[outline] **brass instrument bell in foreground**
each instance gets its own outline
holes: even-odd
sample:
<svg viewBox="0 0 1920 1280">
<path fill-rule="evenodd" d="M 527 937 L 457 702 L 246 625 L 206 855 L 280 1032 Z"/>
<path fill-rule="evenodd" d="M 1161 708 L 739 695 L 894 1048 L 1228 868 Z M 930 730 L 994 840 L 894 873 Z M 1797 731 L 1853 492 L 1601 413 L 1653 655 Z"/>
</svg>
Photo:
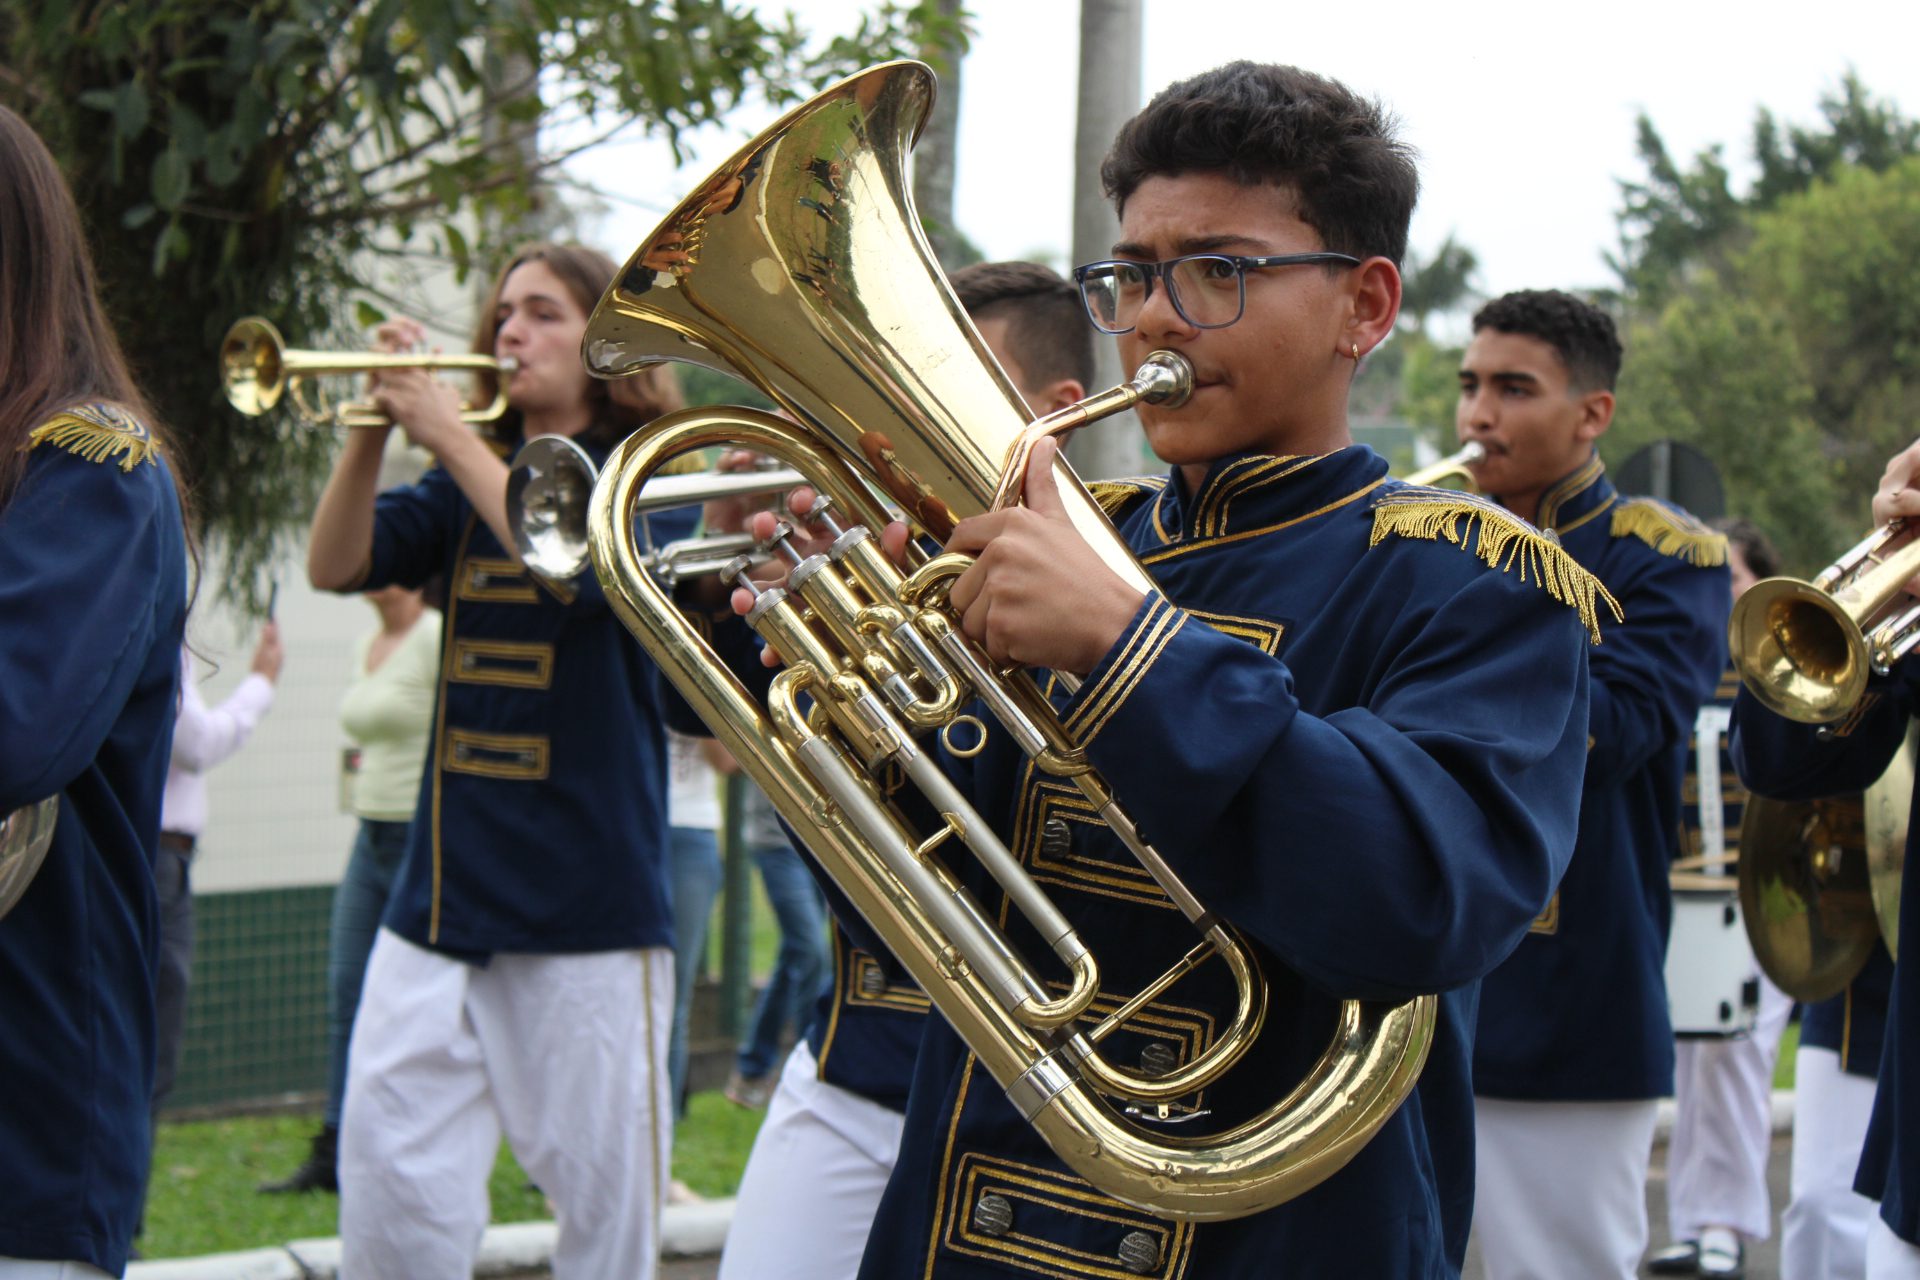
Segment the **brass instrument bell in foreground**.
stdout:
<svg viewBox="0 0 1920 1280">
<path fill-rule="evenodd" d="M 1905 530 L 1899 521 L 1877 530 L 1810 582 L 1784 577 L 1769 578 L 1754 585 L 1735 602 L 1729 625 L 1729 647 L 1745 685 L 1767 708 L 1801 723 L 1831 723 L 1845 718 L 1861 700 L 1870 673 L 1884 673 L 1920 643 L 1920 602 L 1904 595 L 1905 584 L 1920 573 L 1920 539 L 1889 550 Z"/>
<path fill-rule="evenodd" d="M 1343 1167 L 1411 1091 L 1432 1040 L 1436 1002 L 1343 1002 L 1326 1051 L 1300 1083 L 1276 1082 L 1272 1106 L 1221 1133 L 1161 1127 L 1171 1105 L 1220 1079 L 1252 1046 L 1266 1016 L 1266 982 L 1244 940 L 1192 894 L 1135 829 L 1026 671 L 1000 669 L 963 633 L 944 600 L 966 557 L 912 554 L 905 570 L 880 551 L 873 536 L 896 503 L 915 531 L 942 542 L 959 519 L 991 509 L 1032 439 L 1060 414 L 1034 425 L 935 265 L 909 198 L 908 152 L 933 102 L 933 74 L 921 64 L 901 61 L 853 75 L 777 121 L 696 189 L 637 250 L 593 313 L 582 349 L 589 371 L 613 378 L 662 359 L 681 359 L 743 376 L 783 407 L 786 418 L 744 409 L 685 409 L 639 429 L 615 451 L 593 492 L 590 555 L 616 612 L 761 788 L 1055 1153 L 1102 1192 L 1170 1219 L 1209 1220 L 1253 1214 L 1302 1193 Z M 749 448 L 795 467 L 834 502 L 832 549 L 794 564 L 785 588 L 760 593 L 749 620 L 789 660 L 763 708 L 646 571 L 631 512 L 650 476 L 678 454 L 719 445 Z M 1103 992 L 1098 958 L 916 741 L 930 731 L 963 756 L 1000 731 L 1120 839 L 1199 936 L 1198 945 L 1141 991 Z M 1116 1064 L 1101 1043 L 1195 968 L 1216 959 L 1234 982 L 1216 1039 L 1163 1075 Z M 1054 979 L 1033 968 L 946 863 L 971 853 L 1058 958 Z M 1144 592 L 1151 581 L 1063 459 L 1054 472 L 1070 520 L 1114 572 Z M 1182 395 L 1175 360 L 1063 413 L 1082 421 L 1145 400 Z M 908 778 L 946 819 L 930 836 L 911 831 L 879 774 Z M 993 729 L 959 710 L 978 698 L 994 717 Z"/>
<path fill-rule="evenodd" d="M 1823 1000 L 1842 992 L 1867 962 L 1876 939 L 1884 939 L 1890 953 L 1897 955 L 1897 919 L 1901 872 L 1913 793 L 1916 735 L 1911 731 L 1888 769 L 1865 793 L 1798 802 L 1749 795 L 1742 824 L 1738 877 L 1743 918 L 1760 968 L 1785 992 L 1804 1003 Z"/>
<path fill-rule="evenodd" d="M 222 340 L 219 362 L 223 391 L 235 409 L 250 417 L 270 412 L 287 395 L 303 423 L 317 427 L 368 428 L 390 426 L 390 420 L 370 402 L 325 402 L 309 386 L 320 378 L 411 368 L 495 373 L 497 390 L 489 404 L 464 406 L 461 420 L 472 423 L 494 421 L 507 407 L 506 383 L 516 362 L 477 354 L 414 354 L 336 353 L 288 348 L 275 326 L 262 317 L 250 316 L 235 322 Z"/>
</svg>

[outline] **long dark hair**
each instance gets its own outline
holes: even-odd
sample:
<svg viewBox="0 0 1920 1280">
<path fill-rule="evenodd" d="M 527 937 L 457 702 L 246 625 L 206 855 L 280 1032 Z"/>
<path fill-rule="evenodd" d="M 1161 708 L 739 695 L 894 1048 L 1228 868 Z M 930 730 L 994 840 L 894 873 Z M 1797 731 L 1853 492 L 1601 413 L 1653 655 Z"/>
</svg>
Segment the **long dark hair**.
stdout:
<svg viewBox="0 0 1920 1280">
<path fill-rule="evenodd" d="M 498 306 L 507 279 L 517 267 L 536 260 L 550 269 L 585 313 L 591 314 L 616 273 L 616 265 L 606 254 L 584 245 L 537 242 L 522 246 L 499 272 L 479 312 L 472 347 L 478 354 L 493 355 L 499 329 Z M 613 380 L 589 379 L 588 395 L 594 406 L 592 425 L 580 435 L 581 443 L 613 445 L 655 417 L 684 407 L 685 401 L 676 376 L 668 364 L 649 367 L 630 377 Z M 498 379 L 490 373 L 477 376 L 479 399 L 484 402 L 494 396 Z M 512 437 L 520 432 L 520 415 L 511 409 L 500 419 L 499 430 Z"/>
<path fill-rule="evenodd" d="M 119 342 L 99 300 L 92 261 L 74 199 L 49 150 L 30 126 L 12 110 L 0 105 L 0 509 L 11 499 L 26 468 L 25 442 L 30 431 L 64 408 L 91 401 L 113 402 L 138 416 L 165 450 L 165 432 L 132 378 Z"/>
</svg>

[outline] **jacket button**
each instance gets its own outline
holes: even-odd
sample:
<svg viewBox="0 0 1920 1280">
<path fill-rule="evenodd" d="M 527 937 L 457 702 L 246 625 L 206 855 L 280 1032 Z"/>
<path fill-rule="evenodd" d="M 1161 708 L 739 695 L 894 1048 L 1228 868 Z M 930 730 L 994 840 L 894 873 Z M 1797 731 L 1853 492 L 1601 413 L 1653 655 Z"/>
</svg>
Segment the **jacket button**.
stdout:
<svg viewBox="0 0 1920 1280">
<path fill-rule="evenodd" d="M 1004 1196 L 984 1193 L 977 1202 L 973 1214 L 973 1226 L 978 1232 L 991 1237 L 1003 1236 L 1011 1227 L 1013 1222 L 1013 1211 L 1010 1203 Z"/>
<path fill-rule="evenodd" d="M 1072 852 L 1072 836 L 1067 823 L 1061 818 L 1053 817 L 1046 820 L 1042 829 L 1041 849 L 1044 855 L 1051 861 L 1061 861 Z"/>
<path fill-rule="evenodd" d="M 1140 1067 L 1143 1074 L 1149 1077 L 1162 1077 L 1174 1071 L 1179 1065 L 1178 1055 L 1173 1048 L 1163 1042 L 1154 1041 L 1146 1045 L 1141 1054 Z"/>
<path fill-rule="evenodd" d="M 1136 1274 L 1145 1275 L 1157 1268 L 1160 1260 L 1160 1249 L 1154 1237 L 1144 1231 L 1132 1231 L 1122 1238 L 1117 1251 L 1119 1260 L 1128 1271 Z"/>
</svg>

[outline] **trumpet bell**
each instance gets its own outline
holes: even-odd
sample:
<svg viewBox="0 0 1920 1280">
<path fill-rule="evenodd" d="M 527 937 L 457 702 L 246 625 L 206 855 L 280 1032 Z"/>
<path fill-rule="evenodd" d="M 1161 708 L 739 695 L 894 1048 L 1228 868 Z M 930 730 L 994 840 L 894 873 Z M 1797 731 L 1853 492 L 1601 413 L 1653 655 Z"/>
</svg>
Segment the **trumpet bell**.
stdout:
<svg viewBox="0 0 1920 1280">
<path fill-rule="evenodd" d="M 245 416 L 258 416 L 272 410 L 279 402 L 285 390 L 283 353 L 286 345 L 275 326 L 262 317 L 252 316 L 236 321 L 228 330 L 221 343 L 219 361 L 223 389 L 230 403 Z"/>
<path fill-rule="evenodd" d="M 1871 670 L 1871 657 L 1864 633 L 1828 593 L 1805 581 L 1781 577 L 1763 580 L 1746 591 L 1734 605 L 1729 624 L 1729 650 L 1745 685 L 1760 702 L 1779 715 L 1803 723 L 1830 723 L 1843 718 L 1859 702 Z"/>
<path fill-rule="evenodd" d="M 591 459 L 576 443 L 564 437 L 548 435 L 531 438 L 516 454 L 508 479 L 506 502 L 516 546 L 523 563 L 539 574 L 558 580 L 572 579 L 588 566 L 587 516 L 597 471 Z"/>
</svg>

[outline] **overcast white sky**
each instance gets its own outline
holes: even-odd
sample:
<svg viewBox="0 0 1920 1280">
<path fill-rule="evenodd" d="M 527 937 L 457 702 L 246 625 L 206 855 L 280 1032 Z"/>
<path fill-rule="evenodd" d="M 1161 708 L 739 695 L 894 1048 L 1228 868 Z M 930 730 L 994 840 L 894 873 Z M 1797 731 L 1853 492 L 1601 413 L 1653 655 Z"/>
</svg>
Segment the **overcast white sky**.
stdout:
<svg viewBox="0 0 1920 1280">
<path fill-rule="evenodd" d="M 1412 228 L 1415 249 L 1429 251 L 1451 232 L 1480 256 L 1484 291 L 1610 284 L 1602 254 L 1615 245 L 1616 180 L 1641 174 L 1633 152 L 1635 114 L 1646 109 L 1678 158 L 1720 142 L 1743 180 L 1753 117 L 1762 104 L 1784 121 L 1812 123 L 1820 100 L 1852 66 L 1876 94 L 1920 115 L 1920 0 L 1878 0 L 1839 4 L 1602 0 L 1576 5 L 1479 0 L 1449 3 L 1256 3 L 1251 0 L 1145 0 L 1143 93 L 1235 57 L 1295 63 L 1386 101 L 1420 155 L 1423 190 Z M 1077 65 L 1078 5 L 1071 0 L 970 0 L 976 35 L 963 69 L 956 213 L 961 228 L 992 258 L 1037 257 L 1064 266 L 1069 249 L 1074 86 Z M 658 144 L 614 144 L 576 167 L 580 176 L 619 198 L 588 234 L 621 261 L 682 194 L 773 116 L 762 106 L 696 140 L 698 153 L 678 173 Z M 843 26 L 851 0 L 797 0 L 787 5 L 816 31 Z"/>
</svg>

